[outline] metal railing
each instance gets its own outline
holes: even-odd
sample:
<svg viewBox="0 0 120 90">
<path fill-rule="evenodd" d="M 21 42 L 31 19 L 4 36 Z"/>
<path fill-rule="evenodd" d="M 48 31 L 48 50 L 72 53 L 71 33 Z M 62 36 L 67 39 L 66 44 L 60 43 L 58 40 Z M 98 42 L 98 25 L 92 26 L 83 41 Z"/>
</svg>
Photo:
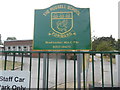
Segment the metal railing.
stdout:
<svg viewBox="0 0 120 90">
<path fill-rule="evenodd" d="M 115 72 L 116 69 L 114 69 L 116 64 L 115 65 L 116 61 L 115 55 L 119 55 L 120 53 L 120 52 L 105 52 L 85 51 L 72 51 L 74 52 L 66 51 L 42 51 L 1 51 L 0 54 L 1 57 L 4 61 L 3 68 L 0 69 L 7 70 L 8 65 L 7 64 L 7 63 L 10 59 L 12 63 L 11 66 L 13 67 L 9 70 L 18 70 L 23 71 L 25 70 L 30 71 L 30 78 L 29 85 L 29 89 L 34 88 L 38 88 L 36 89 L 43 88 L 51 88 L 55 89 L 60 88 L 75 88 L 73 89 L 82 88 L 92 88 L 99 87 L 103 88 L 107 87 L 111 87 L 112 88 L 117 86 L 114 79 L 118 80 L 116 79 L 118 78 L 114 78 Z M 21 63 L 20 64 L 19 66 L 16 66 L 16 61 Z M 86 59 L 86 53 L 89 58 Z M 107 68 L 107 71 L 104 70 Z M 81 55 L 80 57 L 78 56 Z"/>
</svg>

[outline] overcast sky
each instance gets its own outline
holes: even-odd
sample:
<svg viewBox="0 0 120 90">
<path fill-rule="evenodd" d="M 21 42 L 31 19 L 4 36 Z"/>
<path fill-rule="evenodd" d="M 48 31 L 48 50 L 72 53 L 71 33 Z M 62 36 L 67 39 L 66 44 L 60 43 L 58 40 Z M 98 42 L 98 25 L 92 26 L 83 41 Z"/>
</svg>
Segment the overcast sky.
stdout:
<svg viewBox="0 0 120 90">
<path fill-rule="evenodd" d="M 114 35 L 112 36 L 117 39 L 118 37 L 118 1 L 120 1 L 120 0 L 0 0 L 0 33 L 2 36 L 2 40 L 6 40 L 7 37 L 16 37 L 16 38 L 21 40 L 24 39 L 33 39 L 34 25 L 34 10 L 37 9 L 44 9 L 49 7 L 54 4 L 61 3 L 67 3 L 79 8 L 90 8 L 91 24 L 91 32 L 93 37 L 94 35 L 98 37 Z"/>
</svg>

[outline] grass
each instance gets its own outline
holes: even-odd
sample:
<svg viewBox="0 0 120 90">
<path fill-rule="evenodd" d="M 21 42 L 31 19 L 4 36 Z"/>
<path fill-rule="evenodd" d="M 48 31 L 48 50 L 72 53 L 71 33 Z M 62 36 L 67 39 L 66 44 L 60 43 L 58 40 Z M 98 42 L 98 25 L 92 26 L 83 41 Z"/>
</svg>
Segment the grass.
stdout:
<svg viewBox="0 0 120 90">
<path fill-rule="evenodd" d="M 14 62 L 10 61 L 7 60 L 6 70 L 12 70 L 13 68 L 13 63 Z M 4 70 L 4 66 L 5 62 L 4 60 L 0 60 L 0 70 Z M 15 64 L 15 69 L 21 66 L 21 63 L 16 61 Z"/>
</svg>

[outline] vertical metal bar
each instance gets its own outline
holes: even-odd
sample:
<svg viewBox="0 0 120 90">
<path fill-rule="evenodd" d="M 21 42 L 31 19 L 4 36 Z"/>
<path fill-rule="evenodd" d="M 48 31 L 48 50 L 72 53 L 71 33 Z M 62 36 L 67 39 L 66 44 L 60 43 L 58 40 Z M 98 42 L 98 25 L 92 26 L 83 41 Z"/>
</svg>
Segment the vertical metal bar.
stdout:
<svg viewBox="0 0 120 90">
<path fill-rule="evenodd" d="M 84 85 L 86 84 L 85 79 L 85 54 L 83 52 L 83 88 L 85 89 L 86 86 Z"/>
<path fill-rule="evenodd" d="M 16 69 L 15 68 L 15 53 L 13 53 L 13 66 L 12 70 Z"/>
<path fill-rule="evenodd" d="M 81 54 L 77 54 L 77 78 L 78 80 L 77 81 L 78 89 L 81 89 L 81 77 L 82 67 L 83 59 L 83 55 Z"/>
<path fill-rule="evenodd" d="M 65 52 L 65 90 L 66 90 L 67 86 L 67 83 L 66 85 L 67 81 L 67 54 Z"/>
<path fill-rule="evenodd" d="M 6 70 L 7 64 L 7 53 L 5 53 L 5 59 L 4 66 L 4 70 Z"/>
<path fill-rule="evenodd" d="M 92 82 L 93 86 L 93 89 L 95 87 L 94 84 L 94 80 L 95 82 L 94 77 L 94 54 L 92 54 L 92 78 L 93 84 Z"/>
<path fill-rule="evenodd" d="M 47 90 L 48 90 L 48 86 L 49 78 L 49 53 L 47 53 Z"/>
<path fill-rule="evenodd" d="M 101 66 L 102 78 L 102 88 L 104 88 L 104 76 L 103 63 L 103 56 L 101 52 Z"/>
<path fill-rule="evenodd" d="M 118 55 L 117 54 L 115 58 L 116 58 L 117 69 L 118 71 L 117 76 L 118 80 L 117 81 L 118 85 L 117 83 L 118 87 L 120 87 L 120 54 L 119 52 Z M 119 1 L 119 3 L 120 3 L 120 2 Z"/>
<path fill-rule="evenodd" d="M 112 59 L 112 54 L 110 54 L 110 62 L 111 74 L 111 87 L 113 87 L 113 72 Z"/>
<path fill-rule="evenodd" d="M 23 54 L 22 52 L 21 63 L 21 72 L 23 69 Z"/>
<path fill-rule="evenodd" d="M 39 79 L 40 81 L 40 53 L 38 53 L 38 77 L 37 86 L 37 90 L 39 90 L 39 86 L 40 82 Z"/>
<path fill-rule="evenodd" d="M 74 90 L 76 90 L 76 54 L 74 52 Z"/>
<path fill-rule="evenodd" d="M 31 89 L 31 75 L 32 63 L 32 53 L 30 53 L 30 64 L 29 69 L 30 73 L 29 86 L 29 90 Z"/>
<path fill-rule="evenodd" d="M 56 86 L 56 90 L 57 90 L 57 76 L 58 70 L 57 72 L 58 68 L 58 54 L 56 54 L 56 80 L 55 84 L 56 82 L 55 88 Z"/>
</svg>

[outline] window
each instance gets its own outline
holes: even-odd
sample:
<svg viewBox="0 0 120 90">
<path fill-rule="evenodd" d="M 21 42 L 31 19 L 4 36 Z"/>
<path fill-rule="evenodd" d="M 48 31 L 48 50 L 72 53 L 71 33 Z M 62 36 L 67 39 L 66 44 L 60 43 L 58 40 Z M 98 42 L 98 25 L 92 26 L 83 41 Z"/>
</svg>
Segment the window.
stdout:
<svg viewBox="0 0 120 90">
<path fill-rule="evenodd" d="M 10 47 L 7 48 L 10 49 Z"/>
<path fill-rule="evenodd" d="M 20 45 L 18 48 L 19 49 L 21 49 Z"/>
<path fill-rule="evenodd" d="M 27 51 L 27 47 L 25 45 L 24 47 L 24 51 Z"/>
</svg>

